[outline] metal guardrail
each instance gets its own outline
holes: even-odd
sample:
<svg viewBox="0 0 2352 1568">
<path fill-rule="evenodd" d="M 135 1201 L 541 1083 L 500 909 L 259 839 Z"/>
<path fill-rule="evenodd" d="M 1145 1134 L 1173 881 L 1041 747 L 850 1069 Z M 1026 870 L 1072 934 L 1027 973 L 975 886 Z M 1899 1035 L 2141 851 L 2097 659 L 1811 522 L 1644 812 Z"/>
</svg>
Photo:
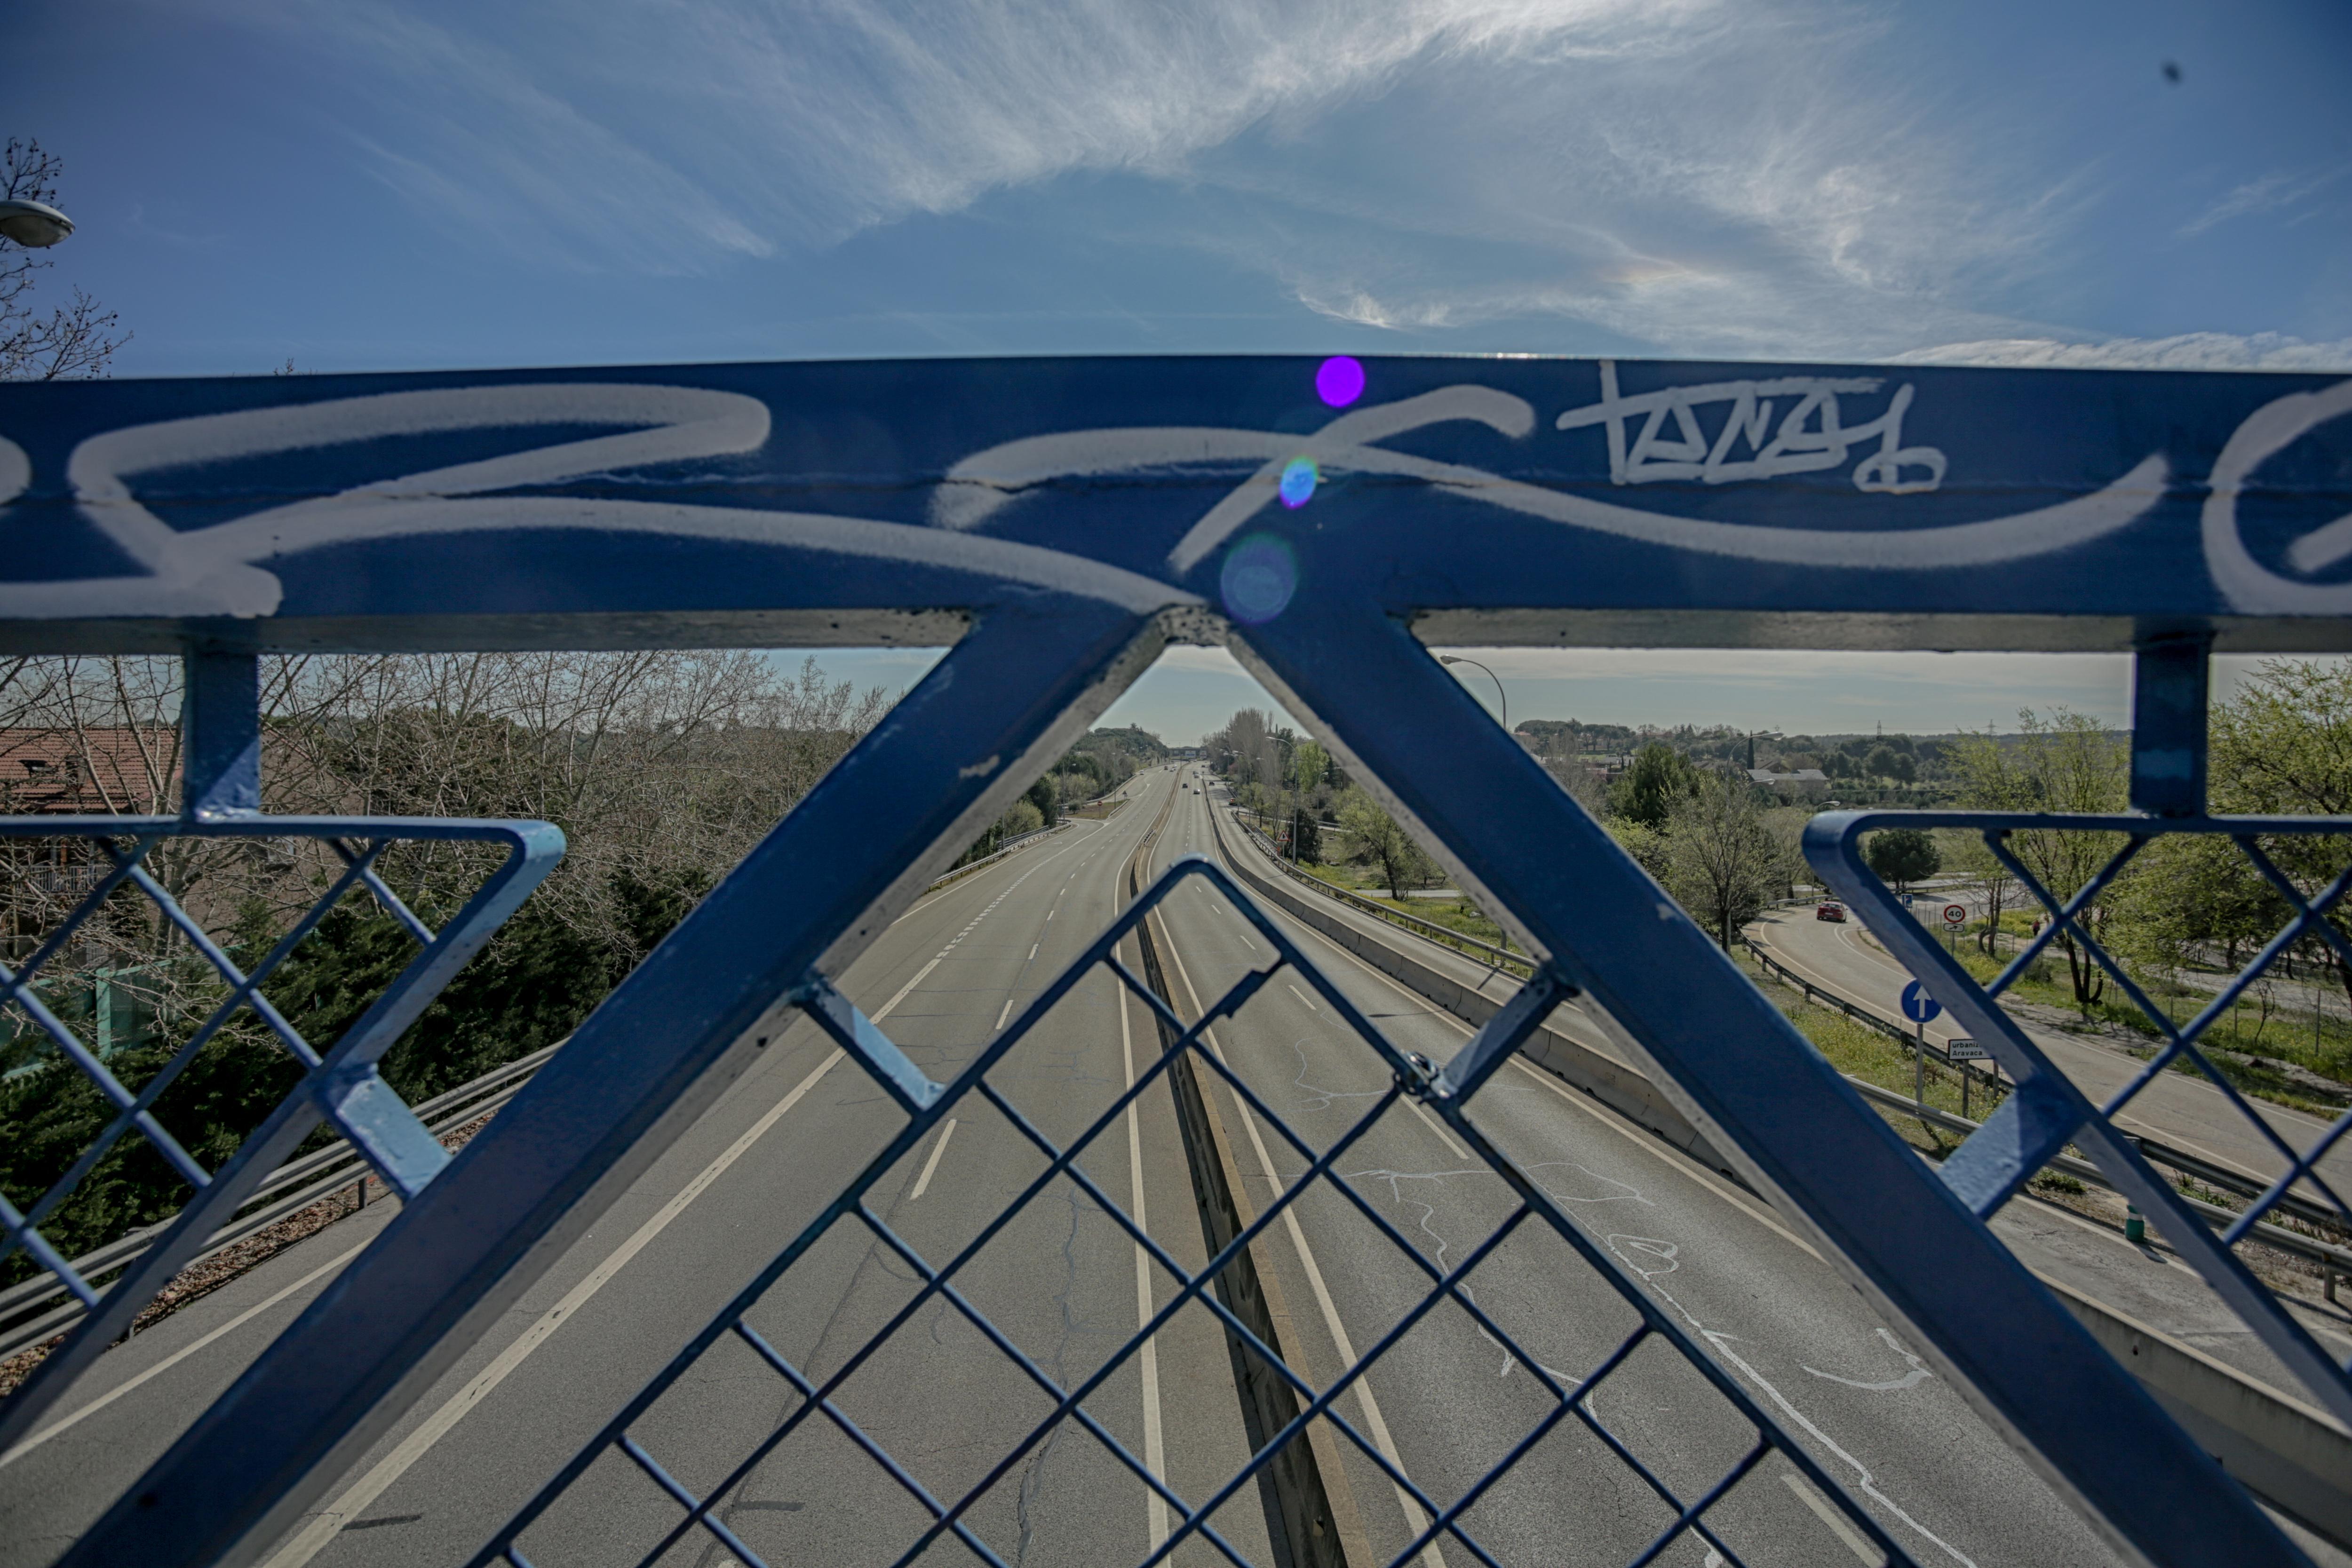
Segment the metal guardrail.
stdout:
<svg viewBox="0 0 2352 1568">
<path fill-rule="evenodd" d="M 214 1232 L 182 1268 L 198 1268 L 243 1241 L 325 1199 L 365 1183 L 373 1173 L 364 1155 L 346 1139 L 341 1138 L 283 1165 L 259 1184 L 233 1220 Z M 43 1274 L 0 1291 L 0 1360 L 14 1356 L 70 1330 L 86 1317 L 88 1310 L 55 1275 Z M 498 1068 L 411 1109 L 436 1138 L 496 1111 L 523 1088 L 534 1072 L 562 1047 L 562 1041 Z M 131 1233 L 71 1262 L 83 1279 L 97 1281 L 131 1264 L 173 1227 L 169 1220 Z"/>
<path fill-rule="evenodd" d="M 1234 813 L 1236 826 L 1266 853 L 1267 858 L 1291 879 L 1351 908 L 1367 912 L 1428 940 L 1481 960 L 1491 968 L 1525 976 L 1533 973 L 1534 966 L 1527 955 L 1491 944 L 1410 913 L 1378 902 L 1300 871 L 1275 853 L 1271 839 Z"/>
<path fill-rule="evenodd" d="M 2252 1201 L 2263 1197 L 2273 1184 L 2142 1133 L 2124 1133 L 2147 1159 L 2216 1189 Z M 1743 936 L 1742 944 L 1768 973 L 1785 984 L 1801 991 L 1809 1002 L 1833 1009 L 1888 1037 L 1907 1050 L 1916 1050 L 1921 1041 L 1912 1033 L 1812 982 Z M 1863 1089 L 1867 1097 L 1966 1136 L 1984 1124 L 1933 1107 L 1848 1074 L 1848 1079 Z M 2258 1224 L 2257 1232 L 2267 1242 L 2346 1273 L 2352 1273 L 2352 1252 L 2276 1226 Z M 2331 1210 L 2292 1193 L 2281 1194 L 2271 1206 L 2313 1226 L 2342 1234 L 2347 1227 Z M 2103 1186 L 2113 1187 L 2093 1164 L 2063 1155 L 2051 1164 Z M 1954 1061 L 1942 1047 L 1928 1040 L 1925 1046 L 1929 1058 L 1956 1071 L 1974 1072 L 1967 1063 Z M 2238 1212 L 2185 1196 L 2191 1206 L 2200 1206 L 2220 1223 L 2235 1223 Z M 1987 1074 L 1976 1081 L 1999 1101 L 2013 1085 Z"/>
</svg>

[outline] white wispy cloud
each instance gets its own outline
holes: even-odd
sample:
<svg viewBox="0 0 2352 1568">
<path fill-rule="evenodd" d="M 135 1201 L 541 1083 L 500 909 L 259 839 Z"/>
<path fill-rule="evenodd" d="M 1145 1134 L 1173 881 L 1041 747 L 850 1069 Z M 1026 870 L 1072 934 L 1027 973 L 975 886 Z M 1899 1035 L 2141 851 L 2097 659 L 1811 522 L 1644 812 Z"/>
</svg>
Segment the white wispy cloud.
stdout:
<svg viewBox="0 0 2352 1568">
<path fill-rule="evenodd" d="M 2327 170 L 2297 174 L 2273 172 L 2239 184 L 2179 229 L 2179 237 L 2193 237 L 2234 218 L 2285 209 L 2299 205 L 2352 172 L 2352 163 Z"/>
<path fill-rule="evenodd" d="M 1112 240 L 1199 255 L 1270 279 L 1308 311 L 1442 347 L 1490 322 L 1550 329 L 1674 354 L 1795 358 L 1883 358 L 1929 342 L 1973 349 L 2044 331 L 1984 307 L 2015 282 L 2063 270 L 2069 231 L 2097 195 L 2095 171 L 2067 166 L 1969 93 L 1886 72 L 1891 20 L 1848 0 L 1202 0 L 1181 5 L 1109 5 L 1097 0 L 568 0 L 425 14 L 373 0 L 211 0 L 218 11 L 334 58 L 355 85 L 352 132 L 376 177 L 434 221 L 571 266 L 681 272 L 828 244 L 918 214 L 952 214 L 1073 176 L 1055 220 Z M 2317 175 L 2274 175 L 2233 191 L 2187 231 L 2308 198 Z M 1115 218 L 1085 212 L 1086 175 L 1150 189 Z"/>
<path fill-rule="evenodd" d="M 2352 371 L 2352 338 L 2317 342 L 2279 333 L 2237 334 L 2202 332 L 2152 339 L 2122 338 L 2095 342 L 2068 342 L 2044 337 L 2023 337 L 1949 342 L 1886 356 L 1887 363 L 2060 368 L 2205 370 L 2268 370 L 2334 373 Z"/>
</svg>

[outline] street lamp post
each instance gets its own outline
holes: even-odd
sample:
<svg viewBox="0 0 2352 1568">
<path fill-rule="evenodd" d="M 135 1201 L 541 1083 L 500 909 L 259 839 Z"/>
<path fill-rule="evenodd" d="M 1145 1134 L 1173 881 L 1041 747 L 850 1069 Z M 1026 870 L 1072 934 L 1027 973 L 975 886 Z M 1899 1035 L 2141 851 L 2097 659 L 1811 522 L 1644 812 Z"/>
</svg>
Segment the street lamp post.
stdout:
<svg viewBox="0 0 2352 1568">
<path fill-rule="evenodd" d="M 1508 734 L 1509 729 L 1507 719 L 1507 696 L 1498 678 L 1492 669 L 1478 661 L 1457 656 L 1439 655 L 1440 662 L 1444 665 L 1466 664 L 1478 668 L 1487 674 L 1496 686 L 1503 726 Z"/>
</svg>

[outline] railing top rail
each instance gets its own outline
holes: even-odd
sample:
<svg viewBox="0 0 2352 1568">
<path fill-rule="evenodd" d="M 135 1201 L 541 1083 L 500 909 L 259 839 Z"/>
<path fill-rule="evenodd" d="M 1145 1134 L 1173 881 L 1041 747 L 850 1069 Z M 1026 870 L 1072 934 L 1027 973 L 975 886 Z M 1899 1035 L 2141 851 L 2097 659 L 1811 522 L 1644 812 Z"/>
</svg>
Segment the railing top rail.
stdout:
<svg viewBox="0 0 2352 1568">
<path fill-rule="evenodd" d="M 1276 356 L 800 363 L 0 385 L 0 648 L 140 651 L 222 637 L 258 649 L 951 643 L 970 612 L 1046 596 L 1152 611 L 1220 603 L 1244 623 L 1265 619 L 1294 592 L 1413 616 L 1436 642 L 2120 649 L 2155 630 L 2214 630 L 2225 649 L 2345 648 L 2352 585 L 2317 580 L 2328 562 L 2284 545 L 2335 521 L 2352 381 L 2324 376 L 1402 356 L 1366 359 L 1336 385 L 1317 359 Z M 1121 493 L 1121 527 L 1097 524 L 1105 485 Z M 2242 532 L 2238 493 L 2257 487 L 2263 516 Z"/>
</svg>

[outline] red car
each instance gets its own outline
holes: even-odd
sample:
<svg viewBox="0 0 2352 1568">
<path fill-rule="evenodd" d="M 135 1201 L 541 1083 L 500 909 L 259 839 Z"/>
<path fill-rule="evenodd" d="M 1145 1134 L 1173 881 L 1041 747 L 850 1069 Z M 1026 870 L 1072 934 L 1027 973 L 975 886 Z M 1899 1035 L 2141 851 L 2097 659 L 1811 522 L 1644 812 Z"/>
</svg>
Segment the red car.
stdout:
<svg viewBox="0 0 2352 1568">
<path fill-rule="evenodd" d="M 1816 911 L 1816 920 L 1843 923 L 1847 918 L 1846 908 L 1839 903 L 1832 901 L 1818 905 Z"/>
</svg>

